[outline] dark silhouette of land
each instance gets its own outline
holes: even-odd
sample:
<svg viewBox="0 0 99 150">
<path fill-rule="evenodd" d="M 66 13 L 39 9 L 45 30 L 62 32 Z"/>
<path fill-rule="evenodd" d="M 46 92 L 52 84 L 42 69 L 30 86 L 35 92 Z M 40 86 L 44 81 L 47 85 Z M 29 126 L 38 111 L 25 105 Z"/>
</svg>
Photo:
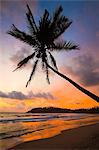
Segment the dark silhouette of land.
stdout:
<svg viewBox="0 0 99 150">
<path fill-rule="evenodd" d="M 28 113 L 99 113 L 99 107 L 95 107 L 88 109 L 77 109 L 73 110 L 69 109 L 65 109 L 53 107 L 47 107 L 39 108 L 41 107 L 37 108 L 34 108 L 27 112 Z"/>
</svg>

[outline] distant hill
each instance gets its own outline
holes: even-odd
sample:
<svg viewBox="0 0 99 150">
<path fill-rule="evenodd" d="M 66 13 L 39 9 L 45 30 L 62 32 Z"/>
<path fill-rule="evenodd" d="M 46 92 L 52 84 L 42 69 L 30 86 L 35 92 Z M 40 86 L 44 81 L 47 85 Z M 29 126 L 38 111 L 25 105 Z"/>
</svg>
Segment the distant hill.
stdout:
<svg viewBox="0 0 99 150">
<path fill-rule="evenodd" d="M 53 107 L 44 107 L 42 108 L 34 108 L 27 112 L 28 113 L 99 113 L 99 107 L 95 107 L 88 109 L 77 109 L 73 110 L 69 109 L 65 109 Z"/>
</svg>

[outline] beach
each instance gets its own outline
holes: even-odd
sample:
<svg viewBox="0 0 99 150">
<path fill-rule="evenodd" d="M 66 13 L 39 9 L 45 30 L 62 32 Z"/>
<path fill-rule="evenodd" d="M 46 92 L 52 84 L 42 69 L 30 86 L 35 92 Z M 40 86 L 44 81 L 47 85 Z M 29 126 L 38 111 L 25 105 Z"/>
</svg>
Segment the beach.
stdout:
<svg viewBox="0 0 99 150">
<path fill-rule="evenodd" d="M 97 124 L 88 125 L 80 127 L 75 128 L 73 129 L 69 129 L 65 131 L 62 131 L 60 134 L 50 138 L 37 140 L 33 141 L 26 142 L 18 145 L 14 147 L 11 149 L 9 150 L 44 150 L 42 149 L 51 150 L 64 150 L 68 149 L 66 150 L 76 149 L 74 150 L 81 149 L 94 150 L 98 150 L 99 148 L 99 123 L 95 123 Z"/>
<path fill-rule="evenodd" d="M 15 150 L 37 150 L 37 149 L 41 150 L 45 149 L 49 150 L 54 149 L 58 150 L 69 149 L 78 149 L 91 148 L 95 149 L 97 148 L 99 149 L 98 143 L 99 139 L 99 114 L 95 114 L 75 113 L 37 113 L 31 114 L 23 113 L 6 113 L 2 113 L 1 115 L 0 128 L 0 150 L 10 150 L 8 149 Z"/>
</svg>

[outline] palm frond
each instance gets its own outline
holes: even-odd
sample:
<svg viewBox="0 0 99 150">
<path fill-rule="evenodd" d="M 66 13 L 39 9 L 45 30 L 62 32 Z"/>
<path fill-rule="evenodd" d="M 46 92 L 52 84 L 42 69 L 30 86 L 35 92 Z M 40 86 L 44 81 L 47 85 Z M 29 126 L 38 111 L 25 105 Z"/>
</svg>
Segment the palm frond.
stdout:
<svg viewBox="0 0 99 150">
<path fill-rule="evenodd" d="M 46 66 L 46 79 L 48 83 L 49 84 L 50 84 L 49 75 L 49 71 L 47 65 Z"/>
<path fill-rule="evenodd" d="M 68 51 L 73 50 L 79 50 L 80 49 L 78 45 L 74 44 L 75 43 L 68 41 L 70 42 L 59 42 L 58 44 L 58 42 L 53 45 L 52 48 L 54 50 L 64 50 Z"/>
<path fill-rule="evenodd" d="M 15 71 L 20 68 L 24 65 L 31 59 L 35 56 L 35 51 L 34 53 L 25 58 L 17 64 L 17 68 L 13 71 Z"/>
<path fill-rule="evenodd" d="M 48 20 L 49 16 L 49 13 L 46 8 L 43 15 L 40 19 L 39 22 L 39 28 L 40 32 L 43 32 L 44 33 L 46 28 L 48 27 L 49 18 Z"/>
<path fill-rule="evenodd" d="M 26 87 L 27 87 L 32 78 L 32 77 L 34 74 L 37 66 L 38 60 L 39 59 L 37 59 L 34 64 L 32 71 L 30 75 L 30 77 L 26 85 Z"/>
<path fill-rule="evenodd" d="M 49 35 L 50 41 L 52 41 L 55 39 L 53 37 L 56 29 L 57 27 L 57 23 L 59 19 L 60 15 L 63 10 L 64 9 L 60 6 L 61 7 L 58 7 L 55 11 L 53 15 L 53 18 L 51 19 L 50 30 L 50 37 Z"/>
<path fill-rule="evenodd" d="M 30 16 L 27 12 L 26 14 L 27 18 L 27 22 L 28 26 L 27 26 L 29 30 L 29 32 L 31 35 L 35 35 L 36 32 L 34 27 L 30 18 Z"/>
<path fill-rule="evenodd" d="M 51 53 L 50 54 L 51 50 L 66 50 L 66 51 L 79 49 L 79 46 L 75 44 L 72 42 L 55 42 L 60 35 L 71 25 L 71 23 L 73 22 L 63 15 L 62 14 L 63 9 L 62 6 L 59 6 L 55 11 L 52 17 L 51 18 L 47 9 L 45 9 L 44 13 L 40 19 L 39 22 L 39 24 L 36 24 L 34 17 L 28 4 L 27 6 L 27 10 L 28 10 L 26 14 L 27 18 L 26 17 L 28 25 L 29 33 L 24 33 L 26 32 L 19 30 L 13 23 L 11 30 L 7 32 L 9 34 L 19 40 L 22 41 L 35 48 L 35 52 L 25 58 L 17 64 L 17 68 L 14 71 L 26 64 L 29 60 L 35 57 L 34 61 L 35 61 L 28 81 L 27 82 L 26 87 L 27 87 L 32 78 L 33 74 L 34 75 L 38 62 L 38 60 L 41 60 L 42 64 L 42 68 L 46 73 L 46 78 L 48 83 L 50 83 L 49 78 L 49 69 L 47 65 L 50 58 L 50 61 L 55 69 L 56 70 L 58 70 L 57 66 L 56 61 Z"/>
<path fill-rule="evenodd" d="M 51 27 L 54 27 L 57 22 L 57 20 L 58 20 L 60 15 L 63 10 L 62 6 L 59 6 L 55 11 L 53 15 L 53 21 Z"/>
<path fill-rule="evenodd" d="M 43 16 L 43 21 L 45 24 L 48 19 L 49 15 L 49 13 L 47 9 L 46 8 Z"/>
<path fill-rule="evenodd" d="M 32 27 L 32 31 L 34 35 L 36 33 L 38 29 L 36 24 L 32 13 L 30 9 L 28 4 L 27 3 L 28 13 L 26 13 L 29 24 L 31 30 Z"/>
<path fill-rule="evenodd" d="M 50 31 L 49 33 L 49 27 L 51 23 L 51 19 L 49 17 L 49 11 L 48 13 L 47 9 L 45 9 L 44 13 L 40 20 L 39 21 L 39 30 L 37 34 L 37 36 L 40 42 L 44 44 L 42 45 L 46 44 L 46 46 L 48 42 L 49 44 L 49 35 Z M 43 35 L 43 36 L 42 37 L 42 35 Z"/>
<path fill-rule="evenodd" d="M 15 26 L 13 23 L 11 30 L 7 32 L 9 34 L 22 41 L 32 46 L 37 47 L 38 47 L 38 44 L 36 40 L 35 41 L 35 37 L 33 37 L 22 31 L 21 31 L 16 27 Z"/>
<path fill-rule="evenodd" d="M 48 64 L 48 60 L 47 53 L 44 55 L 43 53 L 42 62 L 42 70 L 43 68 L 46 73 L 46 79 L 49 85 L 50 83 L 49 76 L 49 72 L 47 64 Z"/>
<path fill-rule="evenodd" d="M 42 68 L 44 71 L 45 67 L 45 63 L 43 59 L 41 61 Z"/>
<path fill-rule="evenodd" d="M 49 52 L 50 57 L 52 65 L 54 66 L 57 71 L 58 69 L 56 62 L 56 61 L 51 53 Z"/>
<path fill-rule="evenodd" d="M 56 26 L 53 31 L 53 40 L 57 39 L 59 36 L 63 34 L 68 27 L 72 24 L 72 21 L 71 21 L 67 18 L 65 16 L 61 16 L 58 21 Z"/>
<path fill-rule="evenodd" d="M 71 25 L 72 21 L 68 19 L 68 18 L 63 15 L 60 15 L 62 11 L 63 10 L 61 6 L 56 10 L 56 11 L 53 18 L 52 23 L 51 22 L 49 33 L 50 31 L 49 37 L 50 41 L 48 42 L 51 43 L 52 42 L 60 36 L 67 28 Z"/>
</svg>

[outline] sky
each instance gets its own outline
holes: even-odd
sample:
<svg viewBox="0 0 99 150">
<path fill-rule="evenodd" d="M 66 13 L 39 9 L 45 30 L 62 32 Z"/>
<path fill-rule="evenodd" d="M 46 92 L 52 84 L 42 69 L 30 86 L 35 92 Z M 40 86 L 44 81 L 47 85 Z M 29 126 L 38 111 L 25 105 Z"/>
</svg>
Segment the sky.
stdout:
<svg viewBox="0 0 99 150">
<path fill-rule="evenodd" d="M 31 82 L 27 88 L 25 86 L 31 72 L 32 64 L 29 64 L 25 67 L 15 72 L 12 72 L 15 68 L 18 62 L 23 58 L 27 56 L 32 53 L 32 48 L 7 34 L 7 31 L 11 29 L 11 25 L 14 24 L 23 31 L 27 31 L 26 14 L 27 9 L 26 4 L 29 4 L 34 16 L 35 20 L 38 21 L 40 17 L 43 13 L 45 8 L 53 15 L 53 11 L 61 4 L 63 8 L 63 14 L 73 21 L 71 25 L 65 32 L 62 36 L 63 39 L 67 41 L 72 41 L 80 46 L 80 50 L 78 51 L 63 52 L 53 53 L 57 62 L 57 65 L 61 73 L 65 74 L 76 82 L 83 86 L 85 88 L 99 96 L 99 18 L 99 1 L 69 1 L 65 0 L 65 1 L 60 0 L 48 1 L 36 0 L 38 1 L 26 0 L 0 0 L 0 111 L 13 112 L 26 112 L 32 108 L 39 107 L 55 107 L 76 109 L 81 108 L 89 108 L 99 106 L 99 103 L 98 103 L 79 91 L 69 83 L 54 73 L 50 71 L 50 78 L 52 84 L 48 85 L 45 78 L 45 74 L 44 74 L 39 66 L 37 71 Z"/>
</svg>

